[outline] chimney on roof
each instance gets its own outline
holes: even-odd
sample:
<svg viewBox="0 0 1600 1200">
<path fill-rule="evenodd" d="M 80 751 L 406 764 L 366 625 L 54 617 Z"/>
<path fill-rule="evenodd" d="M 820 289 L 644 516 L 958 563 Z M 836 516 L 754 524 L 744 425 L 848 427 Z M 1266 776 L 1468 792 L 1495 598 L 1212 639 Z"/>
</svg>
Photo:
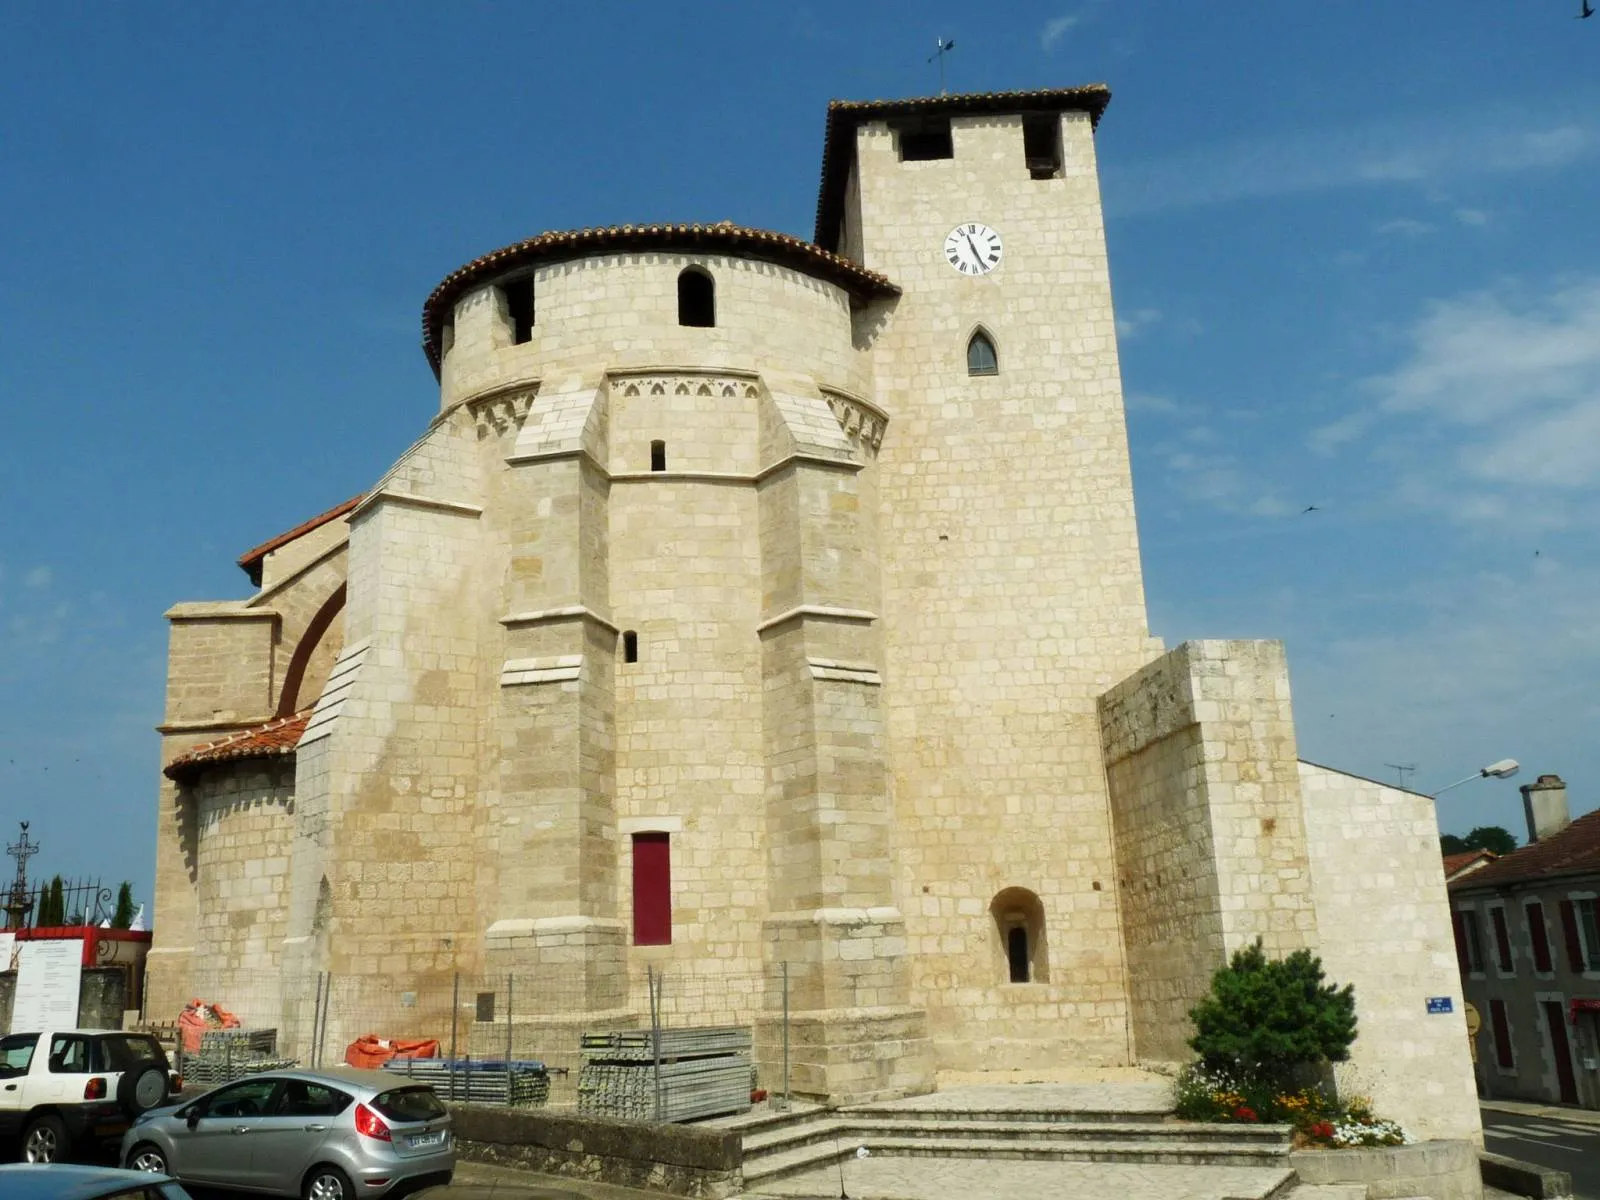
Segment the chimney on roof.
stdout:
<svg viewBox="0 0 1600 1200">
<path fill-rule="evenodd" d="M 1557 774 L 1540 775 L 1536 782 L 1522 786 L 1520 790 L 1523 797 L 1530 844 L 1545 840 L 1566 828 L 1572 822 L 1569 813 L 1565 783 Z"/>
</svg>

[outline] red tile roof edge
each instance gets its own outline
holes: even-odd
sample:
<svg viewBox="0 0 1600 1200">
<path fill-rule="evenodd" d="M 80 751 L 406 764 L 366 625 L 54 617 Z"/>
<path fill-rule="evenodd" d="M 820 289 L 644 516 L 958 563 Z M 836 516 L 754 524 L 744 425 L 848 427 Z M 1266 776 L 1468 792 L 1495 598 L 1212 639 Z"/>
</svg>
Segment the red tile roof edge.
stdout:
<svg viewBox="0 0 1600 1200">
<path fill-rule="evenodd" d="M 841 144 L 860 124 L 898 116 L 1055 111 L 1085 111 L 1096 128 L 1112 96 L 1106 83 L 1093 83 L 1074 87 L 1018 91 L 946 95 L 894 100 L 858 101 L 831 101 L 827 113 L 813 242 L 824 249 L 832 246 L 843 204 L 843 195 L 855 146 Z"/>
<path fill-rule="evenodd" d="M 347 514 L 365 498 L 365 494 L 359 494 L 346 501 L 255 547 L 239 557 L 237 563 L 250 577 L 253 585 L 260 586 L 262 562 L 268 554 L 329 522 Z"/>
<path fill-rule="evenodd" d="M 276 719 L 232 734 L 212 742 L 196 745 L 166 766 L 162 772 L 169 778 L 180 781 L 191 778 L 206 766 L 216 763 L 293 755 L 311 715 L 312 709 L 307 709 L 293 716 Z"/>
<path fill-rule="evenodd" d="M 446 309 L 470 288 L 532 262 L 576 258 L 634 250 L 688 250 L 692 252 L 718 252 L 781 263 L 833 282 L 860 297 L 899 295 L 899 288 L 883 275 L 793 235 L 721 222 L 712 224 L 631 224 L 566 231 L 551 231 L 493 251 L 470 262 L 447 275 L 425 301 L 422 313 L 422 345 L 436 376 L 441 364 L 441 335 Z"/>
<path fill-rule="evenodd" d="M 1453 854 L 1443 855 L 1443 864 L 1446 878 L 1449 879 L 1462 869 L 1481 859 L 1486 858 L 1492 862 L 1498 857 L 1494 852 L 1482 849 Z"/>
<path fill-rule="evenodd" d="M 1579 817 L 1559 833 L 1521 848 L 1450 882 L 1451 891 L 1462 891 L 1502 885 L 1536 882 L 1556 877 L 1580 874 L 1600 874 L 1600 808 Z"/>
</svg>

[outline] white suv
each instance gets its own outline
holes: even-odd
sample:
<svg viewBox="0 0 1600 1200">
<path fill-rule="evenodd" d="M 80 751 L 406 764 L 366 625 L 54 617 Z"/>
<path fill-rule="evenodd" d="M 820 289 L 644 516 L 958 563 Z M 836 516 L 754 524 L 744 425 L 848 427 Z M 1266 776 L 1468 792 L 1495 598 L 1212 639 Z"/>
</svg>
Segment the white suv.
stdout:
<svg viewBox="0 0 1600 1200">
<path fill-rule="evenodd" d="M 181 1088 L 158 1041 L 148 1035 L 102 1030 L 68 1030 L 39 1033 L 16 1033 L 0 1037 L 0 1140 L 20 1136 L 22 1161 L 48 1163 L 62 1160 L 75 1145 L 118 1138 L 138 1115 L 167 1101 Z"/>
</svg>

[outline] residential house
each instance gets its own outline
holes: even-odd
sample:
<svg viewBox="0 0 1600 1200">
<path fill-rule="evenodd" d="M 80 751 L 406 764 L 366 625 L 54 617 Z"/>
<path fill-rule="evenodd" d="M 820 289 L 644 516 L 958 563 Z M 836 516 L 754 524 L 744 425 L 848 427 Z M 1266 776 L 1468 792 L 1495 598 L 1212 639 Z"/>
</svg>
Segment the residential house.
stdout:
<svg viewBox="0 0 1600 1200">
<path fill-rule="evenodd" d="M 1450 879 L 1449 890 L 1464 994 L 1481 1018 L 1475 1046 L 1480 1090 L 1486 1095 L 1600 1108 L 1600 810 L 1571 820 L 1564 781 L 1550 774 L 1521 789 L 1527 814 L 1529 845 Z"/>
</svg>

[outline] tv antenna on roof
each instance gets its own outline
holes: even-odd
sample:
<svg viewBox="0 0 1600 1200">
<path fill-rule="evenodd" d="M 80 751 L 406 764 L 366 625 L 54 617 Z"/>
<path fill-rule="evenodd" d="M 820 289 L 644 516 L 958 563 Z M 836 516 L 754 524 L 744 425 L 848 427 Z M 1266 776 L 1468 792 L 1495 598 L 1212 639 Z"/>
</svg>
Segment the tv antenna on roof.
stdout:
<svg viewBox="0 0 1600 1200">
<path fill-rule="evenodd" d="M 1407 764 L 1385 763 L 1385 766 L 1395 770 L 1399 778 L 1398 785 L 1402 790 L 1406 789 L 1406 777 L 1407 773 L 1414 773 L 1417 768 L 1416 764 Z"/>
<path fill-rule="evenodd" d="M 954 40 L 939 38 L 936 43 L 937 48 L 935 54 L 929 57 L 927 61 L 931 64 L 937 60 L 939 66 L 940 84 L 940 95 L 946 94 L 945 80 L 945 56 L 955 45 Z"/>
</svg>

